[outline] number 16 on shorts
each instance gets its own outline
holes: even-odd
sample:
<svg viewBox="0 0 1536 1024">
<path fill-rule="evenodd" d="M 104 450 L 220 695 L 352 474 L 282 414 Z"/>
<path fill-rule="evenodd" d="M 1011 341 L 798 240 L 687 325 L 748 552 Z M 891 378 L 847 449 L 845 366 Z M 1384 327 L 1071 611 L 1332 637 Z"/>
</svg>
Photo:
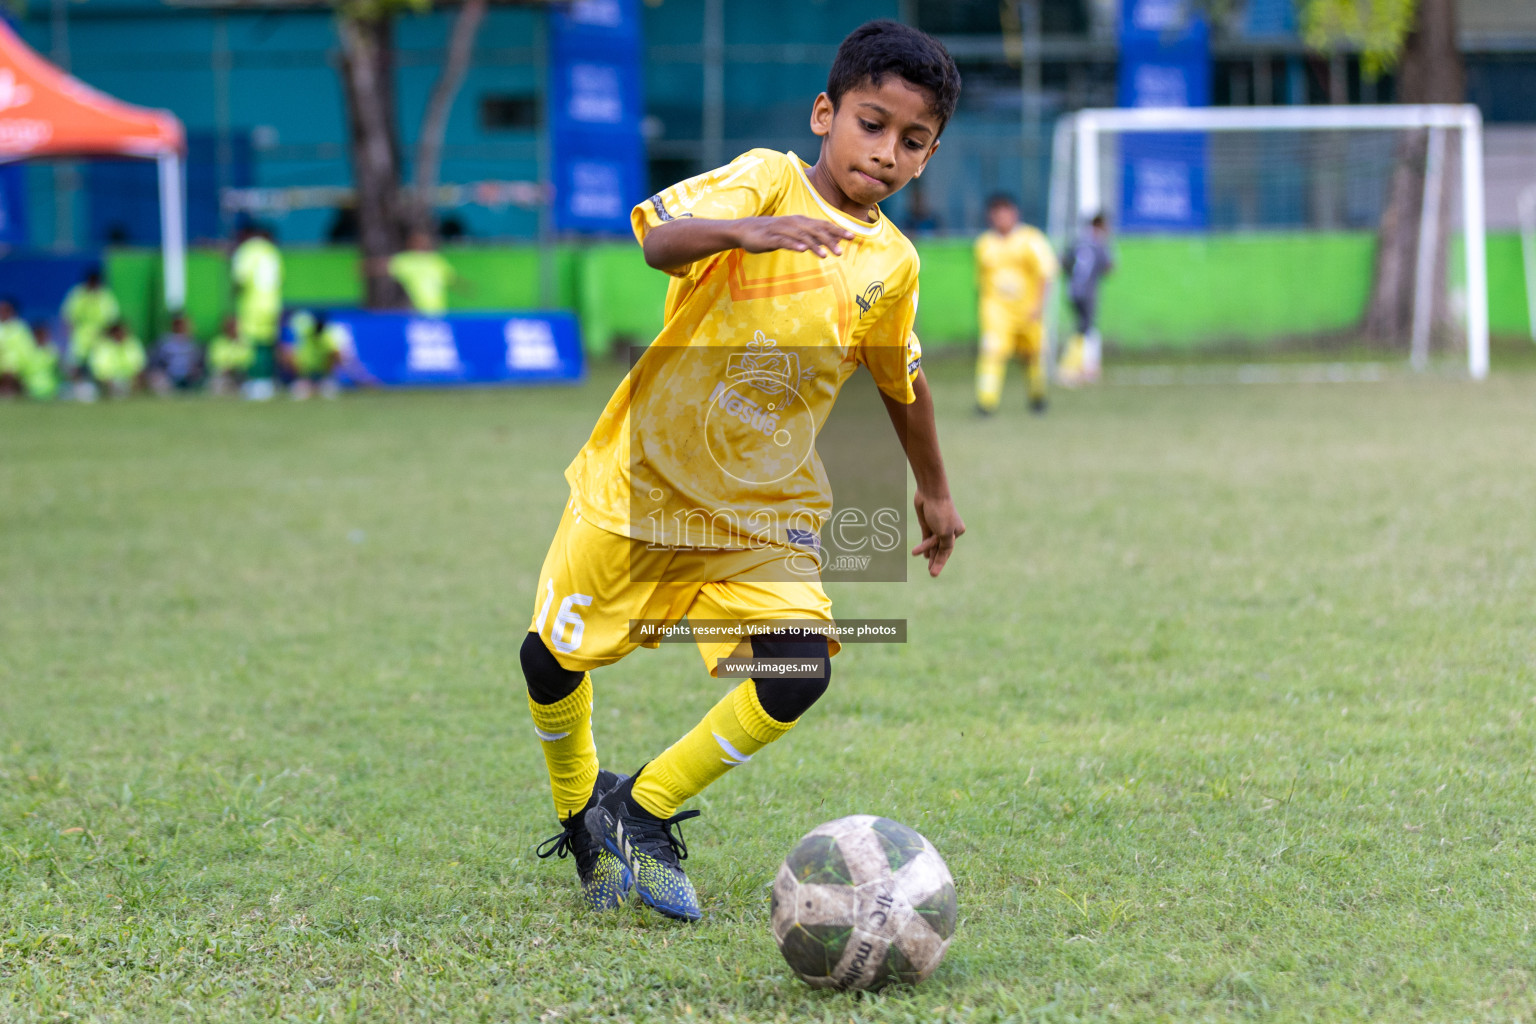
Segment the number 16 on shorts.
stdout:
<svg viewBox="0 0 1536 1024">
<path fill-rule="evenodd" d="M 564 597 L 558 607 L 549 636 L 550 645 L 559 653 L 574 654 L 581 646 L 585 625 L 576 608 L 590 606 L 593 598 L 587 594 L 573 593 Z M 553 578 L 545 580 L 545 596 L 535 620 L 535 629 L 540 635 L 544 635 L 546 621 L 555 596 Z"/>
</svg>

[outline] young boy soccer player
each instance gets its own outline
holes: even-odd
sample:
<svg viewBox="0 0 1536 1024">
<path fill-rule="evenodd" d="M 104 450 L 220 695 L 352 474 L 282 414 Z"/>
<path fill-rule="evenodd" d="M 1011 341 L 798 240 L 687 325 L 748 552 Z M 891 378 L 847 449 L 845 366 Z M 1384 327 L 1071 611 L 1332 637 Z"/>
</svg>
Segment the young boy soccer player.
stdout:
<svg viewBox="0 0 1536 1024">
<path fill-rule="evenodd" d="M 914 551 L 937 577 L 964 528 L 950 497 L 915 335 L 918 263 L 914 249 L 877 206 L 923 171 L 956 104 L 960 82 L 948 53 L 926 34 L 893 22 L 876 20 L 854 31 L 840 46 L 825 91 L 814 100 L 810 127 L 823 141 L 814 167 L 789 153 L 753 149 L 728 165 L 673 186 L 635 207 L 631 220 L 648 264 L 671 275 L 663 330 L 612 396 L 588 442 L 566 471 L 572 493 L 538 578 L 531 626 L 520 652 L 535 732 L 542 743 L 561 832 L 540 847 L 541 857 L 573 855 L 586 902 L 596 910 L 619 906 L 632 885 L 645 903 L 669 917 L 696 921 L 702 914 L 681 863 L 687 852 L 675 824 L 698 813 L 678 809 L 716 779 L 789 731 L 826 688 L 837 640 L 772 625 L 789 621 L 831 623 L 831 606 L 815 568 L 819 524 L 831 510 L 830 488 L 810 445 L 846 379 L 863 364 L 880 390 L 917 481 L 916 511 L 923 538 Z M 819 667 L 808 676 L 749 678 L 726 695 L 692 730 L 628 778 L 600 769 L 591 729 L 592 671 L 656 641 L 634 634 L 631 620 L 674 623 L 687 616 L 711 677 L 725 658 L 793 659 Z M 705 623 L 726 623 L 723 634 L 700 636 Z"/>
<path fill-rule="evenodd" d="M 1070 283 L 1069 294 L 1077 324 L 1077 331 L 1063 355 L 1059 368 L 1060 380 L 1069 387 L 1097 381 L 1101 368 L 1101 341 L 1096 325 L 1099 283 L 1114 270 L 1114 257 L 1108 243 L 1109 231 L 1107 219 L 1101 212 L 1090 218 L 1088 235 L 1078 239 L 1067 254 L 1066 265 Z"/>
<path fill-rule="evenodd" d="M 1044 336 L 1042 313 L 1047 290 L 1058 271 L 1058 263 L 1047 239 L 1038 229 L 1020 222 L 1018 206 L 1006 195 L 992 196 L 987 205 L 988 230 L 979 235 L 975 247 L 979 302 L 980 347 L 977 366 L 976 389 L 978 411 L 989 416 L 1000 404 L 1007 361 L 1015 353 L 1025 362 L 1030 410 L 1042 414 L 1046 407 L 1046 375 L 1043 360 Z"/>
</svg>

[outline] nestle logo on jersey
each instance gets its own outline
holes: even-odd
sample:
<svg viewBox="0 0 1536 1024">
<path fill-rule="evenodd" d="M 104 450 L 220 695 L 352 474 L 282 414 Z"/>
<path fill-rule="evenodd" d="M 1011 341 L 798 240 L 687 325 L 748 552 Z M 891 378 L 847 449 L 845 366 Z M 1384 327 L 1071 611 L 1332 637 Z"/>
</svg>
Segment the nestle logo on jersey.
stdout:
<svg viewBox="0 0 1536 1024">
<path fill-rule="evenodd" d="M 875 281 L 866 288 L 862 295 L 856 296 L 855 300 L 860 308 L 860 318 L 869 311 L 872 307 L 883 295 L 883 281 Z"/>
<path fill-rule="evenodd" d="M 779 423 L 779 415 L 777 411 L 767 411 L 758 403 L 752 399 L 731 389 L 725 382 L 718 382 L 711 394 L 709 401 L 719 405 L 726 413 L 737 417 L 744 423 L 770 437 L 777 431 Z"/>
</svg>

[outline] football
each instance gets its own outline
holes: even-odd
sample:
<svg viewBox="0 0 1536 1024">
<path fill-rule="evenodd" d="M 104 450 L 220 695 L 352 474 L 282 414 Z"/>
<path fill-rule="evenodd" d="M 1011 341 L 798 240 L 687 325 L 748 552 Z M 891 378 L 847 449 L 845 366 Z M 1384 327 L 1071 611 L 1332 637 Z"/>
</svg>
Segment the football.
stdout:
<svg viewBox="0 0 1536 1024">
<path fill-rule="evenodd" d="M 822 824 L 803 837 L 780 866 L 773 888 L 771 914 L 773 935 L 786 962 L 803 981 L 816 988 L 878 989 L 892 982 L 917 983 L 930 975 L 943 959 L 955 930 L 957 911 L 956 893 L 948 867 L 931 843 L 917 831 L 882 816 L 854 815 Z"/>
</svg>

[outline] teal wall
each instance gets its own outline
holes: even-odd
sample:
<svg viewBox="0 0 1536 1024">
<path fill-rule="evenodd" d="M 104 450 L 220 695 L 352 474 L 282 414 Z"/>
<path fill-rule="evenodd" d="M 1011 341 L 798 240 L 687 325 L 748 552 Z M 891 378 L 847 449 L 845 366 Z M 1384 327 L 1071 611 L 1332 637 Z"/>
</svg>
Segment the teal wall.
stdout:
<svg viewBox="0 0 1536 1024">
<path fill-rule="evenodd" d="M 68 4 L 71 70 L 88 84 L 131 103 L 172 110 L 192 133 L 213 133 L 219 128 L 218 87 L 212 56 L 221 32 L 228 50 L 228 125 L 234 134 L 254 137 L 254 185 L 269 187 L 350 185 L 345 107 L 335 60 L 338 46 L 334 17 L 326 7 L 219 11 L 174 6 L 157 0 L 74 0 Z M 451 112 L 446 134 L 442 178 L 446 182 L 537 178 L 537 140 L 532 130 L 486 129 L 480 121 L 480 101 L 490 95 L 538 93 L 538 72 L 534 46 L 541 11 L 492 5 L 477 39 L 476 61 Z M 396 87 L 407 162 L 455 12 L 453 8 L 398 18 Z M 532 237 L 538 227 L 535 213 L 511 208 L 496 210 L 476 206 L 461 211 L 471 234 Z M 52 168 L 38 164 L 29 176 L 34 243 L 51 244 L 54 220 Z M 289 241 L 315 242 L 322 239 L 334 215 L 330 210 L 300 210 L 277 219 L 280 232 Z M 31 3 L 19 25 L 24 38 L 46 58 L 53 44 L 49 5 Z M 76 223 L 85 221 L 84 199 L 76 201 Z"/>
<path fill-rule="evenodd" d="M 1125 349 L 1268 343 L 1280 338 L 1346 331 L 1359 321 L 1368 295 L 1375 237 L 1368 233 L 1311 233 L 1212 237 L 1137 237 L 1116 243 L 1119 267 L 1105 283 L 1101 303 L 1101 327 L 1108 342 Z M 659 331 L 668 277 L 646 267 L 635 244 L 607 243 L 557 248 L 550 267 L 556 306 L 578 312 L 588 351 L 604 355 L 620 342 L 645 344 Z M 976 334 L 975 285 L 969 243 L 957 239 L 919 242 L 922 264 L 918 332 L 929 350 L 974 345 Z M 525 309 L 538 307 L 542 268 L 534 246 L 448 248 L 445 252 L 465 283 L 451 298 L 455 310 Z M 361 300 L 356 253 L 343 248 L 290 248 L 285 254 L 288 305 L 354 305 Z M 127 315 L 141 333 L 154 334 L 163 325 L 158 252 L 120 249 L 108 255 L 108 274 Z M 1495 234 L 1489 240 L 1490 323 L 1494 334 L 1517 335 L 1529 331 L 1518 237 Z M 225 258 L 219 250 L 196 250 L 189 259 L 189 311 L 200 334 L 212 334 L 225 310 L 229 291 Z"/>
<path fill-rule="evenodd" d="M 234 134 L 254 138 L 254 185 L 274 187 L 350 185 L 345 105 L 337 69 L 338 44 L 332 5 L 248 7 L 174 4 L 160 0 L 68 0 L 70 70 L 88 84 L 131 103 L 172 110 L 192 133 L 215 133 L 220 127 L 220 86 L 212 64 L 221 38 L 228 55 L 227 125 Z M 791 133 L 793 145 L 814 146 L 807 124 L 810 102 L 825 83 L 830 51 L 848 31 L 870 18 L 900 16 L 899 0 L 841 0 L 837 3 L 728 4 L 725 25 L 731 43 L 792 43 L 809 49 L 800 63 L 728 66 L 724 82 L 731 127 L 750 124 L 756 132 Z M 482 101 L 497 96 L 539 97 L 543 5 L 491 5 L 476 40 L 474 59 L 448 119 L 441 177 L 444 182 L 537 179 L 538 138 L 531 128 L 487 128 L 481 117 Z M 647 60 L 644 75 L 646 105 L 667 185 L 695 171 L 665 163 L 666 143 L 700 137 L 703 64 L 676 49 L 701 43 L 704 0 L 652 0 L 641 5 L 646 44 L 668 48 L 665 60 Z M 404 160 L 409 164 L 415 137 L 457 8 L 452 5 L 396 19 L 396 84 Z M 475 238 L 534 238 L 538 216 L 530 210 L 468 206 L 457 212 Z M 29 174 L 33 244 L 50 246 L 55 218 L 53 169 L 37 164 Z M 310 244 L 321 242 L 334 215 L 331 210 L 299 210 L 274 219 L 285 241 Z M 54 43 L 49 3 L 15 4 L 22 36 L 46 58 Z M 74 218 L 79 225 L 87 220 L 84 197 L 76 197 Z"/>
</svg>

